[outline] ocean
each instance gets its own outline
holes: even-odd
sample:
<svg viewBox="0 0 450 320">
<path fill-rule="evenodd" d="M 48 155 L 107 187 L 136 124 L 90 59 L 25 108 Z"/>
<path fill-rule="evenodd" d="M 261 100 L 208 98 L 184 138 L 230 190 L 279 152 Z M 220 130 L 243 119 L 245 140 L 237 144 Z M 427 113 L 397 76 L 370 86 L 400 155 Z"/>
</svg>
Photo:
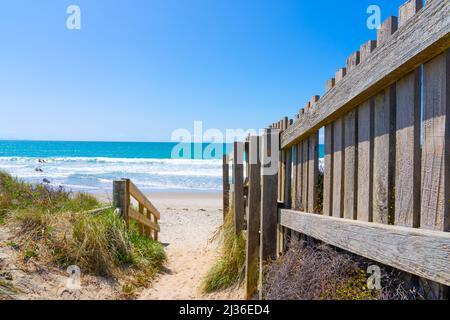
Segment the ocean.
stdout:
<svg viewBox="0 0 450 320">
<path fill-rule="evenodd" d="M 5 171 L 27 182 L 38 183 L 45 181 L 53 186 L 62 186 L 73 191 L 96 192 L 110 192 L 113 180 L 121 178 L 130 178 L 140 188 L 145 191 L 170 191 L 219 192 L 222 188 L 222 156 L 224 151 L 229 152 L 231 147 L 226 145 L 196 144 L 184 145 L 185 151 L 191 149 L 190 153 L 181 154 L 182 158 L 172 156 L 172 152 L 177 143 L 157 142 L 86 142 L 52 141 L 0 141 L 0 170 Z M 323 148 L 321 144 L 319 154 L 323 158 Z"/>
</svg>

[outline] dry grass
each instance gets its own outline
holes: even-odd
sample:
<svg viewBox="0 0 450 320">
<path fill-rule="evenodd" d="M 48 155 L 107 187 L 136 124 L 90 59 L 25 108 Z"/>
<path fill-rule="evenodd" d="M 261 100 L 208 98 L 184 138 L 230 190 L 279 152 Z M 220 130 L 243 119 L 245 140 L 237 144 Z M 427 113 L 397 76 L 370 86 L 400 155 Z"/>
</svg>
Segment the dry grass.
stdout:
<svg viewBox="0 0 450 320">
<path fill-rule="evenodd" d="M 243 232 L 238 235 L 237 236 L 234 229 L 232 209 L 226 216 L 225 222 L 218 231 L 217 235 L 221 237 L 222 245 L 222 256 L 211 269 L 203 281 L 202 286 L 202 293 L 209 293 L 229 288 L 242 282 L 244 278 L 245 264 L 245 249 L 246 243 Z"/>
<path fill-rule="evenodd" d="M 111 277 L 122 282 L 124 290 L 124 297 L 132 297 L 136 289 L 147 284 L 162 266 L 166 259 L 165 251 L 161 244 L 139 235 L 137 229 L 133 224 L 128 230 L 123 220 L 111 209 L 107 210 L 100 215 L 91 215 L 85 212 L 102 206 L 95 197 L 85 194 L 72 194 L 61 188 L 55 189 L 45 185 L 38 185 L 34 186 L 20 181 L 0 171 L 0 214 L 5 222 L 11 224 L 16 235 L 15 242 L 21 253 L 21 258 L 24 268 L 28 262 L 49 263 L 64 268 L 70 265 L 78 265 L 84 272 L 92 274 Z"/>
<path fill-rule="evenodd" d="M 293 240 L 287 253 L 279 259 L 266 266 L 264 273 L 264 295 L 266 299 L 273 300 L 406 300 L 422 298 L 414 288 L 406 289 L 401 280 L 401 276 L 399 272 L 384 266 L 380 266 L 382 274 L 381 290 L 369 290 L 367 286 L 368 275 L 366 271 L 371 262 L 363 258 L 339 251 L 333 247 L 312 241 L 306 242 L 297 240 Z"/>
</svg>

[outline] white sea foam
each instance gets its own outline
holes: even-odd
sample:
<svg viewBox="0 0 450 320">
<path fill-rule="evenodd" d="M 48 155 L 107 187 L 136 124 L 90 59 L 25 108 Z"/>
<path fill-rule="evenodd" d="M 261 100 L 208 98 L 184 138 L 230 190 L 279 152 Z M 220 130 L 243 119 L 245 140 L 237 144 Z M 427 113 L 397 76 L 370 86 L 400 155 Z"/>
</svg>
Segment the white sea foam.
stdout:
<svg viewBox="0 0 450 320">
<path fill-rule="evenodd" d="M 61 185 L 76 190 L 111 189 L 113 179 L 127 177 L 133 179 L 137 185 L 143 188 L 154 189 L 206 190 L 217 191 L 221 189 L 221 160 L 164 159 L 134 159 L 98 157 L 94 158 L 84 157 L 63 157 L 45 158 L 23 157 L 0 157 L 0 169 L 27 181 L 35 183 L 40 182 L 44 179 L 49 180 L 52 185 Z"/>
<path fill-rule="evenodd" d="M 56 186 L 61 185 L 70 189 L 87 191 L 111 189 L 113 180 L 126 177 L 131 179 L 141 188 L 150 190 L 154 189 L 161 190 L 219 191 L 222 187 L 222 160 L 163 159 L 134 159 L 98 157 L 94 158 L 84 157 L 59 157 L 49 158 L 21 157 L 0 157 L 0 169 L 29 182 L 36 183 L 41 182 L 45 179 L 49 181 L 51 185 Z M 323 159 L 319 159 L 319 167 L 323 169 Z"/>
</svg>

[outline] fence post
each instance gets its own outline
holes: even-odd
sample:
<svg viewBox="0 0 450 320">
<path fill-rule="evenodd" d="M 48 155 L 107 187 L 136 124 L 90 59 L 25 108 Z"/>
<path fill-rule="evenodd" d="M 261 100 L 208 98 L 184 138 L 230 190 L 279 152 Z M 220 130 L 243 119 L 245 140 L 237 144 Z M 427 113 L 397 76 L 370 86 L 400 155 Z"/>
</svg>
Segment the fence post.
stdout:
<svg viewBox="0 0 450 320">
<path fill-rule="evenodd" d="M 230 186 L 229 179 L 229 170 L 228 155 L 224 155 L 223 158 L 223 163 L 222 167 L 223 171 L 223 218 L 225 222 L 225 218 L 228 213 L 229 209 Z"/>
<path fill-rule="evenodd" d="M 261 165 L 262 170 L 261 210 L 260 257 L 259 280 L 260 288 L 259 292 L 261 300 L 263 297 L 263 265 L 266 260 L 276 258 L 277 248 L 277 233 L 278 211 L 278 179 L 279 145 L 280 131 L 276 129 L 266 129 L 263 135 Z"/>
<path fill-rule="evenodd" d="M 257 289 L 258 281 L 258 266 L 260 237 L 260 219 L 261 213 L 260 209 L 261 205 L 261 175 L 260 152 L 260 137 L 256 136 L 250 136 L 249 138 L 248 167 L 248 175 L 249 183 L 248 200 L 247 223 L 246 261 L 245 280 L 245 295 L 246 299 L 250 299 Z"/>
<path fill-rule="evenodd" d="M 237 235 L 243 228 L 244 216 L 245 211 L 244 202 L 244 192 L 243 169 L 243 150 L 244 146 L 242 142 L 234 142 L 233 159 L 233 168 L 232 172 L 233 178 L 233 201 L 234 221 L 235 231 Z"/>
<path fill-rule="evenodd" d="M 292 205 L 292 147 L 290 147 L 285 150 L 280 151 L 284 154 L 283 173 L 283 179 L 282 179 L 284 186 L 283 207 L 286 209 L 290 209 Z M 287 250 L 288 242 L 291 236 L 291 230 L 285 227 L 281 227 L 282 234 L 281 235 L 282 239 L 280 248 L 280 254 Z M 291 123 L 289 119 L 286 117 L 283 123 L 283 130 L 287 130 Z"/>
<path fill-rule="evenodd" d="M 120 215 L 125 221 L 128 227 L 128 210 L 130 201 L 129 190 L 129 180 L 125 179 L 115 180 L 113 183 L 113 205 L 120 209 Z"/>
</svg>

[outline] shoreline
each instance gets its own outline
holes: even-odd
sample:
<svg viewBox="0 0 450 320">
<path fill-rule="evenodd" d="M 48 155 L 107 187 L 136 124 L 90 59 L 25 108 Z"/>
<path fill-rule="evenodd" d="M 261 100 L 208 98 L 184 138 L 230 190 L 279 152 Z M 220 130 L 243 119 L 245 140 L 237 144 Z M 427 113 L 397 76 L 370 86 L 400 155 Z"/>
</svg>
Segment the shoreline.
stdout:
<svg viewBox="0 0 450 320">
<path fill-rule="evenodd" d="M 182 192 L 149 192 L 143 191 L 146 197 L 156 206 L 158 210 L 177 209 L 205 209 L 222 211 L 222 206 L 223 202 L 222 197 L 222 192 L 198 192 L 194 191 Z M 110 203 L 112 202 L 112 191 L 106 192 L 87 192 L 95 197 L 100 201 Z"/>
</svg>

